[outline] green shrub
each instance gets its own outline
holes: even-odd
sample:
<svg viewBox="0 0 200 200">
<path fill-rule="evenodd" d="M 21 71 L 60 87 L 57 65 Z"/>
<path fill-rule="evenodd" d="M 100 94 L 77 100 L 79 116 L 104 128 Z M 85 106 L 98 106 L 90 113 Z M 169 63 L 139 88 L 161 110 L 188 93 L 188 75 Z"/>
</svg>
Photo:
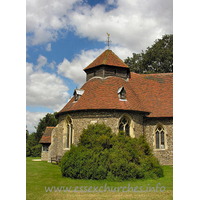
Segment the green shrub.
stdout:
<svg viewBox="0 0 200 200">
<path fill-rule="evenodd" d="M 32 156 L 31 155 L 31 149 L 29 145 L 27 143 L 26 146 L 26 157 Z"/>
<path fill-rule="evenodd" d="M 36 157 L 41 157 L 41 151 L 42 145 L 40 144 L 37 145 L 32 147 L 31 150 L 31 156 Z"/>
<path fill-rule="evenodd" d="M 104 164 L 104 159 L 101 159 L 105 156 L 100 156 L 94 151 L 86 149 L 82 146 L 78 147 L 72 146 L 71 150 L 65 153 L 66 154 L 62 157 L 61 164 L 61 168 L 62 176 L 73 178 L 84 179 L 97 179 L 97 180 L 101 179 L 105 179 L 107 175 L 107 170 L 105 165 Z"/>
<path fill-rule="evenodd" d="M 154 157 L 148 144 L 144 136 L 140 136 L 139 138 L 131 138 L 127 136 L 124 132 L 120 132 L 116 135 L 111 133 L 111 129 L 103 124 L 96 124 L 94 125 L 89 125 L 88 129 L 84 129 L 77 147 L 73 145 L 70 151 L 66 152 L 62 158 L 61 164 L 61 168 L 62 176 L 79 179 L 93 179 L 100 180 L 108 178 L 114 180 L 142 179 L 162 177 L 163 176 L 163 172 L 162 168 L 159 163 L 157 158 Z"/>
<path fill-rule="evenodd" d="M 89 125 L 87 129 L 83 129 L 83 133 L 81 134 L 78 146 L 83 146 L 89 149 L 108 149 L 112 147 L 110 143 L 110 140 L 113 136 L 112 132 L 110 127 L 105 126 L 105 124 L 97 124 L 93 125 Z"/>
</svg>

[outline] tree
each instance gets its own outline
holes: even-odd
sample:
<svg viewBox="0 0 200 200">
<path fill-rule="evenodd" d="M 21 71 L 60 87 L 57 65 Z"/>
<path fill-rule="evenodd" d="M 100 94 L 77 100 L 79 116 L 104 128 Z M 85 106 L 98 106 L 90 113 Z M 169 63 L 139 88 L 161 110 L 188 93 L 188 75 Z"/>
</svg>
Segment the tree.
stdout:
<svg viewBox="0 0 200 200">
<path fill-rule="evenodd" d="M 164 73 L 173 72 L 173 35 L 171 34 L 169 35 L 165 35 L 160 39 L 155 40 L 154 44 L 150 47 L 147 47 L 147 50 L 143 51 L 139 54 L 133 53 L 133 57 L 129 57 L 124 61 L 130 68 L 130 70 L 136 73 Z"/>
<path fill-rule="evenodd" d="M 26 128 L 26 144 L 28 139 L 29 133 L 29 132 Z"/>
<path fill-rule="evenodd" d="M 36 133 L 34 131 L 32 134 L 28 135 L 28 136 L 26 144 L 26 156 L 29 157 L 27 156 L 32 156 L 36 153 L 33 152 L 33 147 L 37 145 L 38 144 L 35 137 Z"/>
<path fill-rule="evenodd" d="M 41 119 L 40 120 L 37 127 L 34 128 L 36 128 L 36 132 L 35 137 L 38 144 L 47 126 L 56 126 L 58 123 L 58 121 L 55 116 L 56 114 L 56 112 L 52 114 L 51 113 L 47 113 L 46 116 Z"/>
<path fill-rule="evenodd" d="M 31 156 L 35 157 L 35 156 L 39 157 L 41 153 L 41 146 L 42 146 L 39 142 L 47 126 L 51 126 L 52 127 L 57 125 L 58 121 L 55 117 L 56 113 L 57 112 L 53 113 L 55 114 L 47 113 L 46 116 L 41 119 L 40 120 L 36 128 L 36 132 L 34 132 L 31 134 L 30 135 L 27 129 L 26 132 L 26 156 Z"/>
</svg>

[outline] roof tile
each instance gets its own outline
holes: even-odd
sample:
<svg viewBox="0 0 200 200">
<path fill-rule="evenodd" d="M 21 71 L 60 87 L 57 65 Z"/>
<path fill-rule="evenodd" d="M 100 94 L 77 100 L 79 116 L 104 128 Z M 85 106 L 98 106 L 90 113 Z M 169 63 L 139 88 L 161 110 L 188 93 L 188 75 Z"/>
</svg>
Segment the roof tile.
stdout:
<svg viewBox="0 0 200 200">
<path fill-rule="evenodd" d="M 53 130 L 55 127 L 46 127 L 44 134 L 43 134 L 41 139 L 40 139 L 39 143 L 51 143 L 51 134 Z"/>
<path fill-rule="evenodd" d="M 107 50 L 105 51 L 90 64 L 83 70 L 85 70 L 98 66 L 103 65 L 107 65 L 119 67 L 125 68 L 129 68 L 129 66 L 128 66 L 115 54 L 110 50 Z"/>
<path fill-rule="evenodd" d="M 173 117 L 173 73 L 151 74 L 138 74 L 131 72 L 130 77 L 128 81 L 118 77 L 109 77 L 105 78 L 95 77 L 86 82 L 81 89 L 85 91 L 84 92 L 78 101 L 74 102 L 74 97 L 67 103 L 61 111 L 56 114 L 59 115 L 66 112 L 73 111 L 88 110 L 107 109 L 111 109 L 133 111 L 139 111 L 149 113 L 148 117 Z M 107 65 L 120 67 L 125 68 L 129 68 L 123 61 L 110 50 L 106 50 L 89 65 L 83 70 L 85 70 L 101 65 Z M 126 101 L 120 101 L 117 93 L 119 88 L 123 86 L 126 91 Z"/>
<path fill-rule="evenodd" d="M 104 79 L 100 78 L 94 78 L 85 83 L 81 89 L 85 90 L 84 94 L 80 98 L 77 102 L 74 102 L 74 97 L 70 100 L 58 114 L 58 115 L 64 112 L 83 110 L 100 109 L 110 109 L 135 111 L 148 112 L 150 113 L 149 117 L 173 117 L 173 73 L 155 74 L 138 74 L 131 72 L 131 77 L 128 82 L 121 78 L 117 77 L 109 77 Z M 125 87 L 127 101 L 120 101 L 117 93 L 118 89 L 123 86 Z"/>
</svg>

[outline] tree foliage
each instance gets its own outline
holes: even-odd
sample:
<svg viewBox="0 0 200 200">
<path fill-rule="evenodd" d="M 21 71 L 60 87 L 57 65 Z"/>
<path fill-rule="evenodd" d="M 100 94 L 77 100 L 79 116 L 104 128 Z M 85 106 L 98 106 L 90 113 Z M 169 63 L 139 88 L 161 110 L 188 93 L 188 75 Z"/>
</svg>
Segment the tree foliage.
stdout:
<svg viewBox="0 0 200 200">
<path fill-rule="evenodd" d="M 41 147 L 42 145 L 37 142 L 36 137 L 36 133 L 34 132 L 28 136 L 26 144 L 26 156 L 29 157 L 27 156 L 39 157 L 41 154 Z"/>
<path fill-rule="evenodd" d="M 129 57 L 124 61 L 130 68 L 130 70 L 136 73 L 164 73 L 173 72 L 173 35 L 171 34 L 169 35 L 165 35 L 160 39 L 155 40 L 154 44 L 150 47 L 147 47 L 147 50 L 140 52 L 142 53 L 136 54 L 138 53 L 133 53 L 133 55 L 131 58 Z"/>
<path fill-rule="evenodd" d="M 26 128 L 26 142 L 27 144 L 27 140 L 29 135 L 29 132 Z"/>
<path fill-rule="evenodd" d="M 93 125 L 89 125 L 87 129 L 84 129 L 76 148 L 73 144 L 71 149 L 63 155 L 61 162 L 61 171 L 63 176 L 72 178 L 81 179 L 94 179 L 98 180 L 100 179 L 125 180 L 129 179 L 150 178 L 155 178 L 163 176 L 163 171 L 159 163 L 157 158 L 154 157 L 148 144 L 144 136 L 140 136 L 139 138 L 131 138 L 127 136 L 124 132 L 119 132 L 117 135 L 112 133 L 110 128 L 105 126 L 104 124 L 97 124 Z"/>
<path fill-rule="evenodd" d="M 42 146 L 39 142 L 47 126 L 56 126 L 58 122 L 58 121 L 55 117 L 56 113 L 50 114 L 52 113 L 47 113 L 39 122 L 37 126 L 35 127 L 36 131 L 31 134 L 30 135 L 27 129 L 26 132 L 26 156 L 40 157 L 41 155 L 41 148 Z"/>
<path fill-rule="evenodd" d="M 56 114 L 56 112 L 52 114 L 51 113 L 47 113 L 42 119 L 41 118 L 36 128 L 36 133 L 35 138 L 38 144 L 47 126 L 56 126 L 58 122 L 58 121 L 55 116 Z"/>
</svg>

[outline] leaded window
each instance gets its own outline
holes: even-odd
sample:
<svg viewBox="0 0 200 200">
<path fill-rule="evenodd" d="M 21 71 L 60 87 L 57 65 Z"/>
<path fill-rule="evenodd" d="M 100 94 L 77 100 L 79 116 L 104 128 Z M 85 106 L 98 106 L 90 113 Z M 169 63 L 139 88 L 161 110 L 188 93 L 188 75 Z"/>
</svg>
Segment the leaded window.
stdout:
<svg viewBox="0 0 200 200">
<path fill-rule="evenodd" d="M 69 131 L 70 127 L 71 126 L 67 125 L 67 148 L 69 148 Z"/>
<path fill-rule="evenodd" d="M 123 117 L 122 117 L 119 123 L 119 130 L 120 130 L 125 132 L 127 136 L 130 136 L 130 120 L 125 116 Z"/>
<path fill-rule="evenodd" d="M 71 130 L 70 134 L 71 132 L 70 139 L 70 147 L 72 145 L 72 141 L 73 133 L 73 125 L 71 123 Z"/>
<path fill-rule="evenodd" d="M 156 148 L 157 149 L 165 149 L 165 135 L 164 130 L 162 126 L 158 126 L 156 129 L 155 134 Z"/>
<path fill-rule="evenodd" d="M 73 138 L 73 126 L 72 121 L 70 118 L 67 122 L 67 129 L 65 135 L 66 135 L 66 139 L 64 141 L 64 148 L 70 148 L 72 144 Z"/>
</svg>

